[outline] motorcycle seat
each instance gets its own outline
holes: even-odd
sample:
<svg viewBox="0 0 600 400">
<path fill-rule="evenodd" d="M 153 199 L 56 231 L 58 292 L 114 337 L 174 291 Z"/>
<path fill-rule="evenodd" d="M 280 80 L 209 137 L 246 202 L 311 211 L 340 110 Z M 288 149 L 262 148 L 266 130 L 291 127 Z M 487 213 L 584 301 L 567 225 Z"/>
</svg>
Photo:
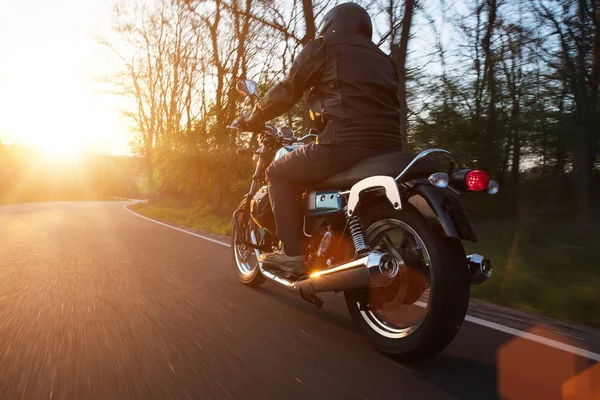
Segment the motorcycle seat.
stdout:
<svg viewBox="0 0 600 400">
<path fill-rule="evenodd" d="M 353 185 L 363 179 L 376 175 L 381 175 L 395 177 L 416 157 L 416 154 L 405 152 L 391 152 L 368 158 L 361 160 L 351 167 L 332 176 L 311 187 L 314 189 L 338 189 L 336 190 L 348 189 Z M 403 180 L 408 180 L 417 178 L 426 177 L 435 172 L 441 172 L 436 163 L 426 157 L 414 165 Z"/>
</svg>

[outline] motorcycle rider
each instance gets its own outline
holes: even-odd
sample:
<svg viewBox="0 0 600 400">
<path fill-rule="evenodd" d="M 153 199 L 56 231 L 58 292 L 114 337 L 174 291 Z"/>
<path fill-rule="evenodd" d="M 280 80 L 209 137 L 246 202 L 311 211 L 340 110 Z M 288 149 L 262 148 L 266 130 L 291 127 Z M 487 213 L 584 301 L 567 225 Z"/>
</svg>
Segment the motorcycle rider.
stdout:
<svg viewBox="0 0 600 400">
<path fill-rule="evenodd" d="M 262 254 L 259 261 L 298 275 L 304 273 L 305 256 L 303 252 L 303 226 L 302 213 L 298 200 L 302 188 L 306 188 L 348 168 L 362 159 L 378 155 L 385 152 L 401 150 L 399 101 L 397 96 L 398 80 L 396 68 L 391 58 L 379 49 L 372 41 L 372 25 L 370 17 L 365 9 L 354 3 L 344 3 L 333 8 L 325 16 L 318 31 L 318 37 L 307 44 L 296 58 L 286 78 L 267 93 L 258 103 L 250 113 L 242 115 L 238 122 L 249 131 L 260 131 L 264 126 L 264 122 L 285 113 L 297 103 L 306 91 L 310 90 L 308 99 L 311 117 L 320 129 L 317 140 L 290 153 L 272 163 L 266 170 L 269 195 L 275 218 L 277 234 L 284 245 L 283 250 Z"/>
</svg>

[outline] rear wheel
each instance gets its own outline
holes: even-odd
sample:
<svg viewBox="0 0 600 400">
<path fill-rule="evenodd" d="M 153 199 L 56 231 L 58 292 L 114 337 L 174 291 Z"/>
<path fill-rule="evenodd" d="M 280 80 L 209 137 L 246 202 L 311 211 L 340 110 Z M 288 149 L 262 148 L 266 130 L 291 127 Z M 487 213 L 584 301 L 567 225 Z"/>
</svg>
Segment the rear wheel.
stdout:
<svg viewBox="0 0 600 400">
<path fill-rule="evenodd" d="M 260 251 L 245 245 L 240 239 L 234 224 L 232 231 L 232 260 L 235 272 L 241 282 L 246 285 L 252 287 L 256 287 L 262 284 L 265 280 L 260 271 L 258 259 L 260 255 Z M 247 241 L 257 244 L 260 236 L 260 230 L 250 218 L 248 212 L 243 212 L 238 215 L 238 224 L 243 234 Z M 240 207 L 244 207 L 243 202 Z"/>
<path fill-rule="evenodd" d="M 370 288 L 345 292 L 346 302 L 353 320 L 358 324 L 367 337 L 380 351 L 407 361 L 424 358 L 440 352 L 452 341 L 463 323 L 469 301 L 470 289 L 469 274 L 464 250 L 459 240 L 447 238 L 434 233 L 420 214 L 409 205 L 401 212 L 386 206 L 373 207 L 361 216 L 367 239 L 372 248 L 385 251 L 402 261 L 400 271 L 389 285 L 383 288 Z"/>
</svg>

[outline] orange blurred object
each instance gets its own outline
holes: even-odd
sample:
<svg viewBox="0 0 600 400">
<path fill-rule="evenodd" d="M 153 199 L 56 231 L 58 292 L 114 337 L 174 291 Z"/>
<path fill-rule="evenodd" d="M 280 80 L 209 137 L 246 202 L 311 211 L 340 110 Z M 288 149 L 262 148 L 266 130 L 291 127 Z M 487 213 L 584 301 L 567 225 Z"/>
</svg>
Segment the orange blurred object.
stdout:
<svg viewBox="0 0 600 400">
<path fill-rule="evenodd" d="M 574 393 L 583 393 L 579 388 L 580 381 L 562 386 L 565 382 L 575 379 L 580 372 L 589 366 L 589 360 L 564 351 L 549 347 L 520 337 L 516 337 L 505 344 L 498 350 L 498 390 L 501 397 L 514 400 L 525 399 L 529 400 L 540 399 L 561 399 L 566 390 L 575 385 Z M 557 334 L 542 326 L 537 326 L 528 331 L 529 333 L 572 345 L 581 348 L 582 344 L 573 340 Z M 588 399 L 588 397 L 565 397 L 570 400 Z M 582 379 L 588 379 L 586 374 Z"/>
<path fill-rule="evenodd" d="M 596 363 L 591 367 L 566 381 L 562 386 L 562 400 L 600 400 L 600 363 Z"/>
</svg>

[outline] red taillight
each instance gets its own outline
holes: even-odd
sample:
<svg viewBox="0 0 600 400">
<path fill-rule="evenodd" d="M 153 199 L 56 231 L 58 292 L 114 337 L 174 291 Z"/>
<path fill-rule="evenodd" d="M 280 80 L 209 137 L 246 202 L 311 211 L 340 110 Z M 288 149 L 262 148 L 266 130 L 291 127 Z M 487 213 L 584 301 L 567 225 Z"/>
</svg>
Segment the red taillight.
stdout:
<svg viewBox="0 0 600 400">
<path fill-rule="evenodd" d="M 490 180 L 489 176 L 485 171 L 479 170 L 472 170 L 465 174 L 465 181 L 467 190 L 474 191 L 483 191 L 487 189 Z"/>
</svg>

